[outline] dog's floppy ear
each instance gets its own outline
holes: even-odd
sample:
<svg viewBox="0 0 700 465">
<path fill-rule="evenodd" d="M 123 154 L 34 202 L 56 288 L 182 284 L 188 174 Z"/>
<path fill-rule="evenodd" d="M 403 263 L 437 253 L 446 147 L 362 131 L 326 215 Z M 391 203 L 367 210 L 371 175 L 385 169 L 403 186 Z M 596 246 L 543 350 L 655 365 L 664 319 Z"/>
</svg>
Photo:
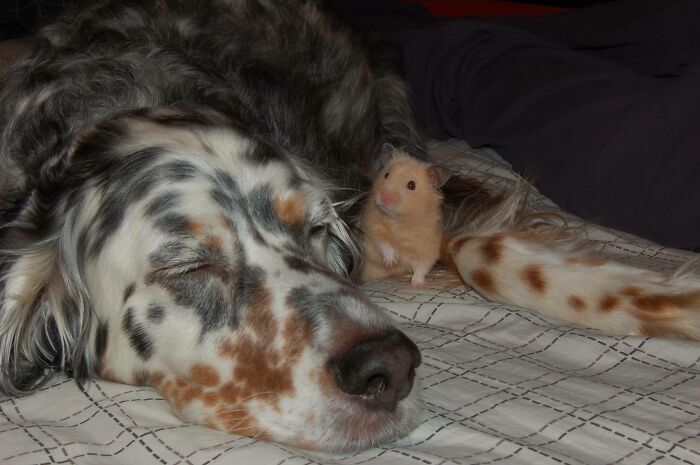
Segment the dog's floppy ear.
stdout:
<svg viewBox="0 0 700 465">
<path fill-rule="evenodd" d="M 86 347 L 92 318 L 85 289 L 79 276 L 75 251 L 71 251 L 66 223 L 32 219 L 49 213 L 30 206 L 22 212 L 18 218 L 3 229 L 0 238 L 0 300 L 0 390 L 15 395 L 31 392 L 49 378 L 53 370 L 63 370 L 80 380 L 87 376 Z"/>
</svg>

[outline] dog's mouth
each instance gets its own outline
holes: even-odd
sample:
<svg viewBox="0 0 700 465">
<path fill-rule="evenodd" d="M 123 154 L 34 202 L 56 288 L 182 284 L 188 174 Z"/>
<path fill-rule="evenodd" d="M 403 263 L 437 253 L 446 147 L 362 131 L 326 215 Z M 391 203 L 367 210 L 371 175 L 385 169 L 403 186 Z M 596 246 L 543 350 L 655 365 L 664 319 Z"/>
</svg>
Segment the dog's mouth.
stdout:
<svg viewBox="0 0 700 465">
<path fill-rule="evenodd" d="M 421 408 L 417 393 L 418 389 L 414 387 L 409 395 L 397 404 L 395 408 L 390 411 L 383 409 L 369 409 L 366 404 L 360 405 L 352 400 L 336 402 L 331 409 L 302 435 L 289 442 L 292 446 L 302 449 L 320 452 L 337 453 L 347 453 L 359 451 L 389 443 L 406 436 L 419 425 Z"/>
<path fill-rule="evenodd" d="M 418 426 L 419 422 L 420 409 L 417 394 L 400 402 L 392 412 L 382 411 L 373 411 L 370 416 L 346 422 L 340 425 L 339 429 L 347 441 L 347 446 L 342 448 L 343 451 L 359 450 L 395 441 L 407 435 Z"/>
</svg>

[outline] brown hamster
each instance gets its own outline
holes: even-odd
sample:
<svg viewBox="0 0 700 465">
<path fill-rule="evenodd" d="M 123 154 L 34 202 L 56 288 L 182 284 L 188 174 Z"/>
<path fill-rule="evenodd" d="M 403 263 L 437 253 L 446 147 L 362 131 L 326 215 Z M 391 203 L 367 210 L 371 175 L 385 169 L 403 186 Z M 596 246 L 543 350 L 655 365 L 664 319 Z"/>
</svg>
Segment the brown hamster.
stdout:
<svg viewBox="0 0 700 465">
<path fill-rule="evenodd" d="M 378 171 L 369 197 L 363 207 L 359 222 L 365 254 L 365 263 L 360 273 L 360 281 L 366 281 L 408 272 L 413 272 L 411 287 L 424 287 L 426 275 L 438 260 L 443 227 L 442 210 L 442 196 L 438 189 L 450 178 L 450 172 L 446 168 L 421 161 L 401 152 L 395 152 Z"/>
</svg>

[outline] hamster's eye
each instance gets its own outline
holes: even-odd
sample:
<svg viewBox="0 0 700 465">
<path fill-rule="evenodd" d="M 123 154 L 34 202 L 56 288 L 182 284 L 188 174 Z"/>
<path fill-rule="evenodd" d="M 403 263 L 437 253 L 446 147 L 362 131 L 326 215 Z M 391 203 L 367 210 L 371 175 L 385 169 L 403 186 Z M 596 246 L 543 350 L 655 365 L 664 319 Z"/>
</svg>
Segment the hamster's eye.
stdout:
<svg viewBox="0 0 700 465">
<path fill-rule="evenodd" d="M 389 174 L 389 172 L 387 171 L 384 176 L 385 179 L 388 178 Z"/>
<path fill-rule="evenodd" d="M 407 184 L 407 188 L 410 190 L 415 190 L 416 186 L 415 182 L 413 181 L 409 181 Z"/>
</svg>

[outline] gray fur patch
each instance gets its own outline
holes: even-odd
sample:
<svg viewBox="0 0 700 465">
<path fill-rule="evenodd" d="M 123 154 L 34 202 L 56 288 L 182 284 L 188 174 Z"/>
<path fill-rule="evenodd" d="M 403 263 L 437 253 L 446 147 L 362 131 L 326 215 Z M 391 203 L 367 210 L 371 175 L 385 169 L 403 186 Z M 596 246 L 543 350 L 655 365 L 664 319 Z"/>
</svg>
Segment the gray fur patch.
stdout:
<svg viewBox="0 0 700 465">
<path fill-rule="evenodd" d="M 151 200 L 146 207 L 145 212 L 149 217 L 156 217 L 176 208 L 179 202 L 180 194 L 174 191 L 169 191 Z"/>
<path fill-rule="evenodd" d="M 126 303 L 128 299 L 132 296 L 135 290 L 135 283 L 131 283 L 124 291 L 123 302 Z"/>
<path fill-rule="evenodd" d="M 151 303 L 147 309 L 147 316 L 148 320 L 154 323 L 161 323 L 165 317 L 165 309 L 163 306 L 156 303 Z"/>
<path fill-rule="evenodd" d="M 122 330 L 127 334 L 131 346 L 139 356 L 141 358 L 145 361 L 151 358 L 153 351 L 153 343 L 145 327 L 141 324 L 135 321 L 134 308 L 129 308 L 124 315 L 122 322 Z"/>
</svg>

